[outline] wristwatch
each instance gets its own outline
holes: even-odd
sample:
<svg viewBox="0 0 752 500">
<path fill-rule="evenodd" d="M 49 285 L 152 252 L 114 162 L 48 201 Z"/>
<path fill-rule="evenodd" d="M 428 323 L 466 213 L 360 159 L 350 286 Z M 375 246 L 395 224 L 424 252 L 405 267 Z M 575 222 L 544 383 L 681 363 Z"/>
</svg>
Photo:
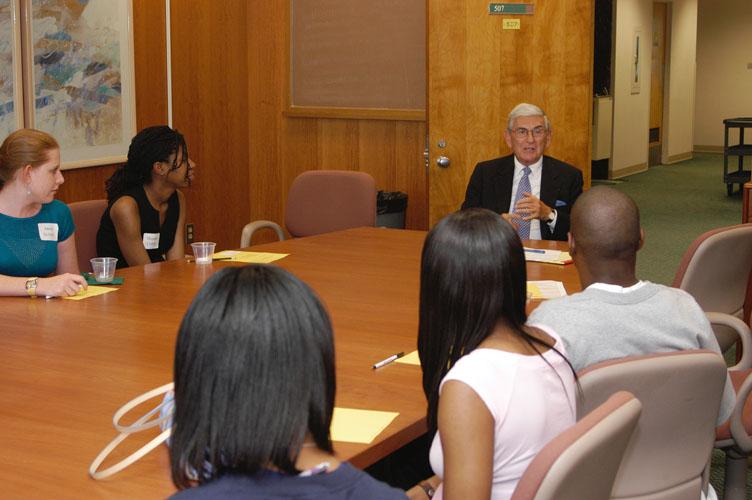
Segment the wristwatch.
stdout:
<svg viewBox="0 0 752 500">
<path fill-rule="evenodd" d="M 419 483 L 419 487 L 422 489 L 429 499 L 433 497 L 435 493 L 435 489 L 426 481 Z"/>
<path fill-rule="evenodd" d="M 552 209 L 549 213 L 548 217 L 544 220 L 544 222 L 549 224 L 554 221 L 554 220 L 556 216 L 556 210 L 554 209 Z"/>
<path fill-rule="evenodd" d="M 38 277 L 31 277 L 26 280 L 25 285 L 25 289 L 29 297 L 35 298 L 37 295 L 36 291 L 38 282 Z"/>
</svg>

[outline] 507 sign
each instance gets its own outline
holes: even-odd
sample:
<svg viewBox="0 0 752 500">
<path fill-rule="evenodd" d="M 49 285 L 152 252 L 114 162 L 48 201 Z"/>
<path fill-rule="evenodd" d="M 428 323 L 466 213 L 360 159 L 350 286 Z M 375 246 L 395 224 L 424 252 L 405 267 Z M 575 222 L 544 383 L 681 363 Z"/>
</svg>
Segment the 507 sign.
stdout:
<svg viewBox="0 0 752 500">
<path fill-rule="evenodd" d="M 489 3 L 489 14 L 494 15 L 505 15 L 509 14 L 516 15 L 532 15 L 534 12 L 534 4 L 526 3 Z"/>
</svg>

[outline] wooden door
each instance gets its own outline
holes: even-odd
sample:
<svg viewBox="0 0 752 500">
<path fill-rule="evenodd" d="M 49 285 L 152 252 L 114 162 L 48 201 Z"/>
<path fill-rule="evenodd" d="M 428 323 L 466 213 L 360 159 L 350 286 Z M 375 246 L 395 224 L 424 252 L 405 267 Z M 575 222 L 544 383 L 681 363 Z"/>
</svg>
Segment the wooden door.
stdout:
<svg viewBox="0 0 752 500">
<path fill-rule="evenodd" d="M 664 105 L 663 94 L 665 66 L 667 3 L 655 2 L 653 8 L 652 55 L 650 106 L 650 122 L 649 126 L 650 132 L 649 141 L 651 147 L 662 143 L 662 135 L 661 130 L 663 119 L 663 109 Z"/>
<path fill-rule="evenodd" d="M 546 153 L 583 169 L 586 187 L 590 182 L 590 154 L 591 140 L 593 33 L 594 0 L 538 0 L 533 2 L 534 15 L 490 15 L 488 0 L 428 0 L 428 20 L 429 221 L 431 225 L 447 214 L 459 208 L 463 200 L 467 182 L 477 161 L 509 154 L 503 139 L 503 131 L 509 111 L 519 102 L 530 102 L 544 108 L 553 125 L 553 141 Z M 438 167 L 437 160 L 442 156 L 448 158 L 451 164 L 446 168 Z M 513 24 L 519 20 L 519 29 L 503 29 L 504 22 Z"/>
</svg>

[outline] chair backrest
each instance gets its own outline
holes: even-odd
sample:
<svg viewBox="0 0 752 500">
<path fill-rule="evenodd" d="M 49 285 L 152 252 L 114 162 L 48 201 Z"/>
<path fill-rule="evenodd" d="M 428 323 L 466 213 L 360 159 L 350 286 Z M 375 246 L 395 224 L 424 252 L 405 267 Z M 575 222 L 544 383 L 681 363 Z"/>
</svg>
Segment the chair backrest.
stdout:
<svg viewBox="0 0 752 500">
<path fill-rule="evenodd" d="M 352 171 L 318 170 L 301 173 L 293 182 L 288 194 L 285 218 L 285 225 L 290 234 L 295 237 L 307 236 L 356 227 L 375 225 L 376 215 L 376 188 L 374 179 L 367 173 Z"/>
<path fill-rule="evenodd" d="M 752 297 L 748 292 L 752 283 L 750 279 L 752 271 L 752 224 L 742 224 L 712 230 L 700 235 L 689 247 L 682 258 L 673 283 L 674 287 L 680 288 L 692 295 L 704 311 L 727 313 L 749 321 L 745 314 L 745 305 Z M 720 345 L 724 351 L 736 340 L 736 335 L 725 327 L 713 327 Z"/>
<path fill-rule="evenodd" d="M 752 196 L 749 195 L 752 190 L 752 182 L 748 182 L 743 185 L 742 190 L 743 194 L 742 209 L 742 223 L 748 223 L 752 222 Z"/>
<path fill-rule="evenodd" d="M 76 248 L 79 266 L 80 271 L 91 271 L 90 259 L 97 256 L 96 251 L 96 237 L 102 215 L 107 207 L 107 200 L 101 199 L 76 202 L 69 204 L 75 226 Z"/>
<path fill-rule="evenodd" d="M 587 368 L 578 375 L 584 396 L 578 402 L 578 415 L 585 415 L 601 404 L 617 391 L 630 391 L 642 404 L 642 415 L 626 451 L 614 484 L 612 497 L 621 499 L 638 498 L 642 500 L 674 500 L 700 497 L 703 471 L 708 460 L 714 443 L 716 423 L 727 372 L 724 361 L 717 353 L 707 350 L 692 350 L 639 356 L 632 356 L 600 363 Z"/>
<path fill-rule="evenodd" d="M 622 391 L 617 393 L 547 444 L 527 467 L 514 492 L 511 500 L 563 500 L 606 499 L 610 497 L 614 481 L 624 453 L 640 416 L 642 405 L 632 394 Z"/>
</svg>

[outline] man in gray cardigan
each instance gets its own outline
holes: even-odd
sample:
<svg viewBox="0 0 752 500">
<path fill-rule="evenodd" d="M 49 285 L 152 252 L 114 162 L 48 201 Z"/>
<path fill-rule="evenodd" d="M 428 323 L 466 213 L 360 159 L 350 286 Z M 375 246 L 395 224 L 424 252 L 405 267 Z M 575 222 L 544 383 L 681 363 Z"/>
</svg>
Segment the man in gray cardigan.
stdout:
<svg viewBox="0 0 752 500">
<path fill-rule="evenodd" d="M 530 316 L 529 323 L 549 326 L 561 336 L 569 359 L 576 371 L 599 362 L 627 356 L 690 349 L 710 349 L 720 353 L 720 349 L 708 319 L 694 299 L 684 291 L 636 279 L 636 252 L 643 246 L 644 235 L 639 222 L 639 211 L 633 200 L 623 193 L 607 187 L 595 187 L 579 197 L 572 210 L 569 238 L 570 251 L 584 291 L 572 295 L 543 302 Z M 718 422 L 723 423 L 729 418 L 735 402 L 735 391 L 727 377 Z"/>
</svg>

